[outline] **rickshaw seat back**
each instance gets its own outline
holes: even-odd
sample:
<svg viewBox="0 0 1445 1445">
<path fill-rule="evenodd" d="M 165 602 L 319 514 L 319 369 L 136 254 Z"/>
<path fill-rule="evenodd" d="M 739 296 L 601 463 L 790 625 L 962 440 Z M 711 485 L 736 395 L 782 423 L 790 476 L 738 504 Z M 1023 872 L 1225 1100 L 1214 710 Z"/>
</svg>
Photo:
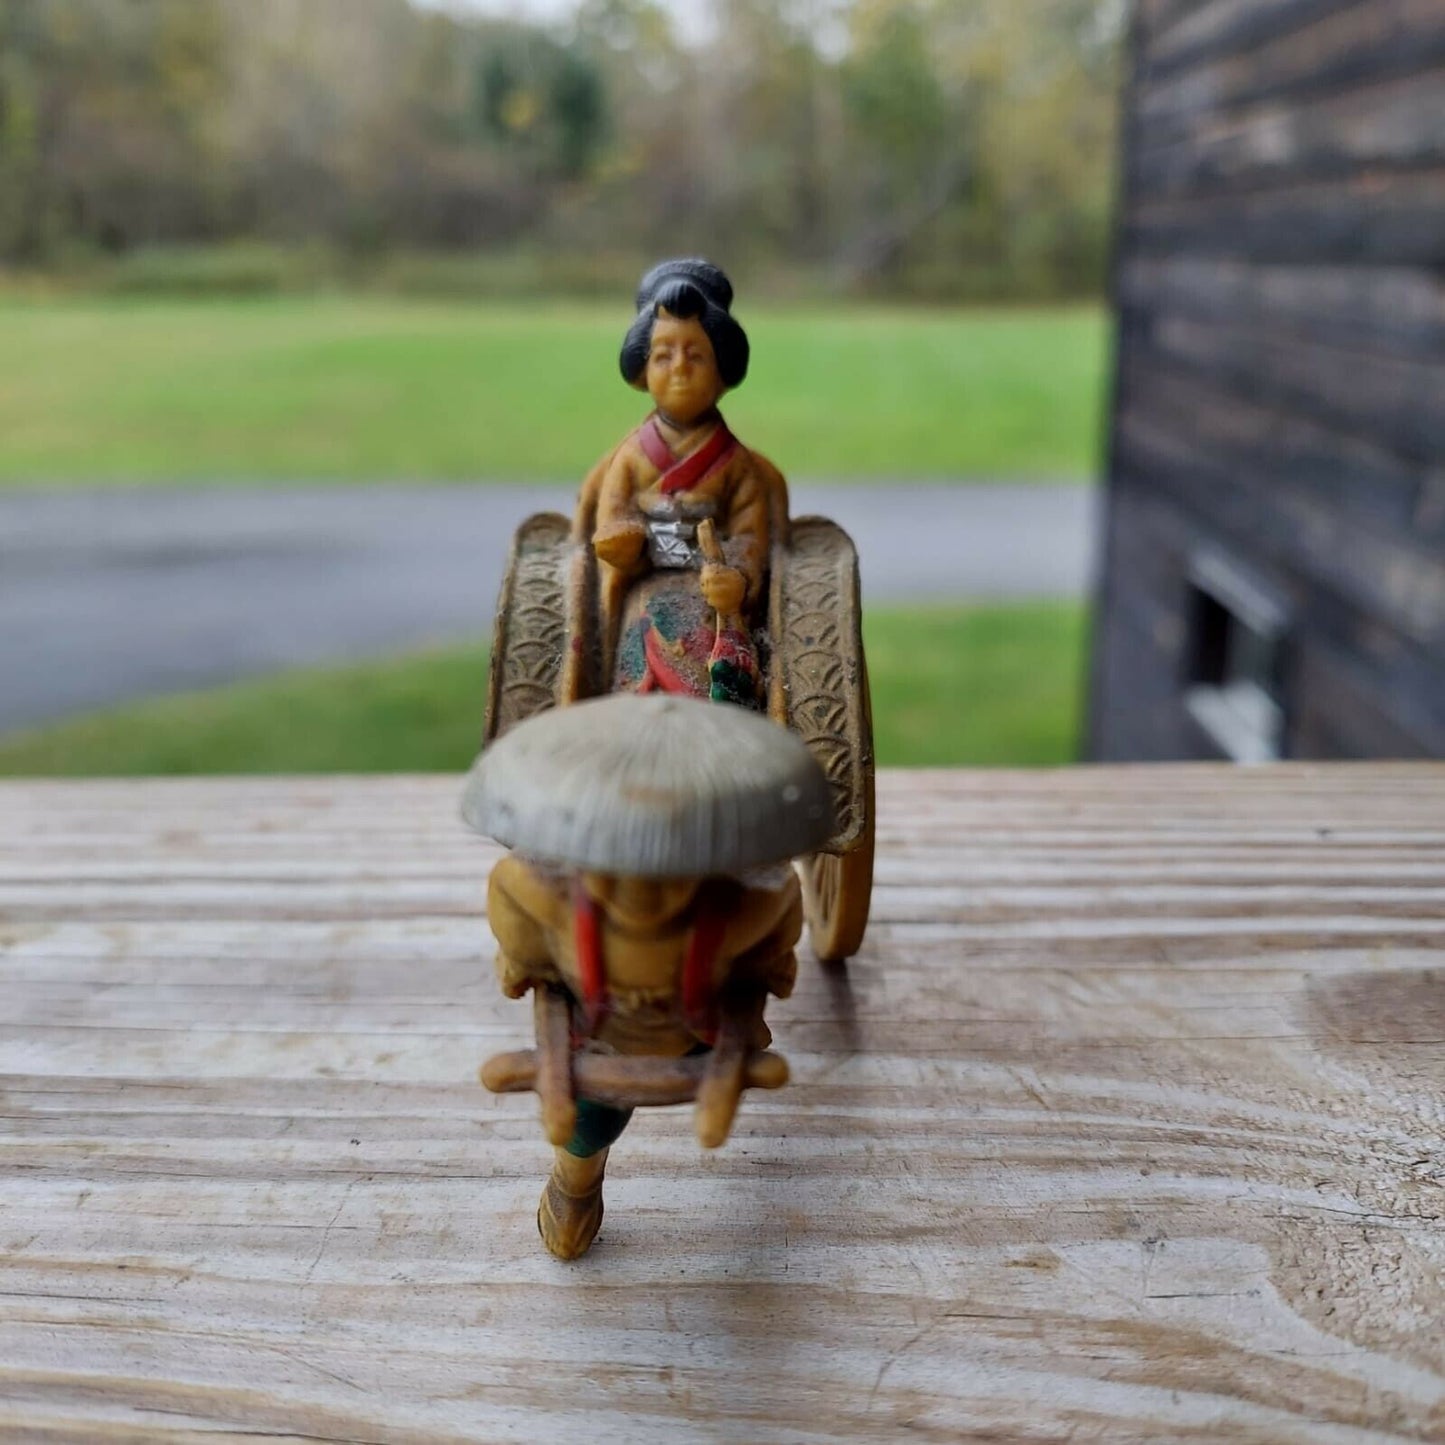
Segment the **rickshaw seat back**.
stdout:
<svg viewBox="0 0 1445 1445">
<path fill-rule="evenodd" d="M 484 747 L 523 720 L 556 705 L 567 650 L 569 567 L 576 550 L 571 539 L 571 520 L 559 513 L 538 513 L 526 519 L 515 531 L 498 599 L 494 625 L 482 743 Z"/>
<path fill-rule="evenodd" d="M 845 854 L 857 844 L 871 823 L 867 789 L 873 766 L 861 633 L 861 609 L 856 549 L 845 531 L 823 517 L 786 519 L 787 493 L 782 477 L 769 467 L 774 523 L 765 627 L 769 642 L 765 684 L 768 715 L 803 738 L 830 778 L 838 827 L 824 851 Z M 602 692 L 603 648 L 599 624 L 599 571 L 589 541 L 604 461 L 588 475 L 573 518 L 549 512 L 528 518 L 515 533 L 498 603 L 487 698 L 483 745 L 532 714 Z"/>
</svg>

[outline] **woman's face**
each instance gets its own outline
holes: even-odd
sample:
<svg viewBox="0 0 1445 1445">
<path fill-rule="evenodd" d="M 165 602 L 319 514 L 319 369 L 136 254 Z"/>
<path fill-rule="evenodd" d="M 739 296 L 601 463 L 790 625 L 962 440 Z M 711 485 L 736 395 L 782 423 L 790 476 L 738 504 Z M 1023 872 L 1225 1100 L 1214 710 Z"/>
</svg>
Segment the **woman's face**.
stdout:
<svg viewBox="0 0 1445 1445">
<path fill-rule="evenodd" d="M 725 389 L 720 377 L 712 345 L 697 318 L 679 318 L 660 308 L 655 319 L 646 371 L 647 389 L 658 409 L 669 419 L 683 426 L 690 426 L 702 418 L 715 406 Z"/>
</svg>

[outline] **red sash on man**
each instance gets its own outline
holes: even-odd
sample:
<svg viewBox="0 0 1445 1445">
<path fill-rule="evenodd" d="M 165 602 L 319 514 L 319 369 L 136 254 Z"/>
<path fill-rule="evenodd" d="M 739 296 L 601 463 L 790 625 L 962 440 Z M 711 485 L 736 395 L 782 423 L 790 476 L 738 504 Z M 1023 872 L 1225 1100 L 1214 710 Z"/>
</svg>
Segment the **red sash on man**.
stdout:
<svg viewBox="0 0 1445 1445">
<path fill-rule="evenodd" d="M 637 436 L 643 452 L 660 473 L 658 487 L 666 496 L 690 490 L 729 461 L 740 445 L 721 418 L 708 440 L 692 453 L 680 459 L 675 457 L 659 429 L 657 418 L 653 415 L 648 417 L 638 430 Z"/>
<path fill-rule="evenodd" d="M 718 1023 L 717 1002 L 713 987 L 713 972 L 726 930 L 727 918 L 705 891 L 699 898 L 686 947 L 680 982 L 680 1001 L 683 1020 L 696 1037 L 710 1046 L 716 1042 Z M 582 996 L 580 1028 L 574 1031 L 573 1047 L 593 1035 L 610 1014 L 612 1006 L 603 951 L 603 911 L 577 878 L 572 887 L 574 938 Z"/>
</svg>

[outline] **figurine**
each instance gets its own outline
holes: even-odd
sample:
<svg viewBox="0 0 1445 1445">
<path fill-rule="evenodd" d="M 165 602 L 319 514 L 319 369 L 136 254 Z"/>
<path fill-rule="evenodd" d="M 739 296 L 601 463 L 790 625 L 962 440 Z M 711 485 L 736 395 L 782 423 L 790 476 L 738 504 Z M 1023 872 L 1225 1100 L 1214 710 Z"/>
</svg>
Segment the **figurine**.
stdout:
<svg viewBox="0 0 1445 1445">
<path fill-rule="evenodd" d="M 705 260 L 665 260 L 643 276 L 619 358 L 622 376 L 651 396 L 655 410 L 585 478 L 572 518 L 544 512 L 518 528 L 498 604 L 484 736 L 486 747 L 535 714 L 609 693 L 672 694 L 723 701 L 761 712 L 802 739 L 829 778 L 836 829 L 800 866 L 809 936 L 820 959 L 844 960 L 861 946 L 871 895 L 875 822 L 872 741 L 856 550 L 845 532 L 823 517 L 790 518 L 786 483 L 777 468 L 734 438 L 717 410 L 719 401 L 748 371 L 749 341 L 732 314 L 733 287 L 721 269 Z"/>
<path fill-rule="evenodd" d="M 701 259 L 663 261 L 643 277 L 637 296 L 637 315 L 622 344 L 619 367 L 626 382 L 650 394 L 656 409 L 599 467 L 589 486 L 595 493 L 590 541 L 601 570 L 600 597 L 610 690 L 683 692 L 761 707 L 761 673 L 753 627 L 760 617 L 775 518 L 787 518 L 786 484 L 775 466 L 734 438 L 716 406 L 724 393 L 744 381 L 750 356 L 747 335 L 731 314 L 733 288 L 722 270 Z"/>
<path fill-rule="evenodd" d="M 497 942 L 497 978 L 509 998 L 533 992 L 537 1049 L 496 1056 L 482 1068 L 483 1083 L 495 1091 L 536 1089 L 555 1160 L 537 1212 L 540 1233 L 551 1254 L 571 1260 L 588 1250 L 601 1224 L 603 1179 L 608 1152 L 639 1105 L 697 1101 L 696 1130 L 704 1148 L 723 1144 L 745 1087 L 779 1087 L 787 1078 L 786 1062 L 766 1049 L 772 1038 L 763 1017 L 765 998 L 792 992 L 802 915 L 801 889 L 788 860 L 814 851 L 834 831 L 829 783 L 802 742 L 765 719 L 687 698 L 618 696 L 543 713 L 513 730 L 482 755 L 467 782 L 462 815 L 471 826 L 516 849 L 492 869 L 487 915 Z"/>
</svg>

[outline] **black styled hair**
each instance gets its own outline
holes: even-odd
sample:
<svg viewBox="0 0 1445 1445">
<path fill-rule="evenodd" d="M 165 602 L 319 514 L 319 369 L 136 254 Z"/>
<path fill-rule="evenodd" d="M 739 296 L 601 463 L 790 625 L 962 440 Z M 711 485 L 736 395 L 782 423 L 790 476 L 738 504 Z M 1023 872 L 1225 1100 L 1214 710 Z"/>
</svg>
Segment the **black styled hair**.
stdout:
<svg viewBox="0 0 1445 1445">
<path fill-rule="evenodd" d="M 697 318 L 711 343 L 722 382 L 729 389 L 741 384 L 747 373 L 750 346 L 744 329 L 729 313 L 734 291 L 723 270 L 699 258 L 683 258 L 660 262 L 643 276 L 636 297 L 638 314 L 625 337 L 618 360 L 622 376 L 631 385 L 637 385 L 645 371 L 650 350 L 654 321 L 660 307 L 681 318 Z"/>
</svg>

